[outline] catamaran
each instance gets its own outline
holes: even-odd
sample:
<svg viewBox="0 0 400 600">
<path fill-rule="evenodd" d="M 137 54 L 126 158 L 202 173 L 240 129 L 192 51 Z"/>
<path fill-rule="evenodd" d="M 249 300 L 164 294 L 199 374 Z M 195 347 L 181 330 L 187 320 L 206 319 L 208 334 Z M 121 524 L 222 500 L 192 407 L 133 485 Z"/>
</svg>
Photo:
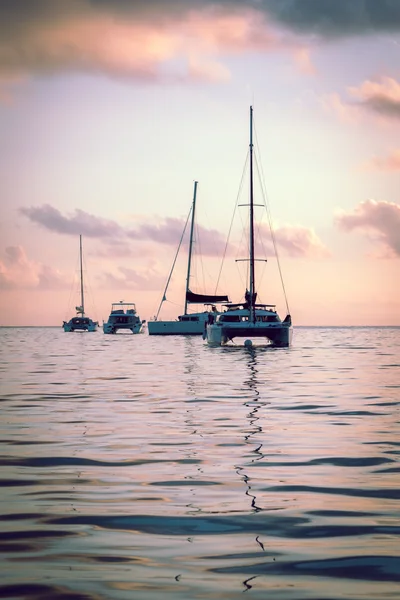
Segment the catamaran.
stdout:
<svg viewBox="0 0 400 600">
<path fill-rule="evenodd" d="M 137 314 L 135 303 L 121 301 L 111 305 L 111 311 L 107 322 L 103 322 L 103 332 L 106 334 L 115 334 L 119 330 L 131 331 L 134 334 L 142 333 L 143 326 L 146 321 L 141 319 Z"/>
<path fill-rule="evenodd" d="M 216 305 L 230 300 L 227 295 L 217 295 L 201 294 L 195 293 L 190 290 L 190 284 L 194 228 L 197 190 L 198 182 L 195 180 L 194 185 L 193 200 L 191 206 L 178 247 L 162 298 L 154 321 L 148 321 L 148 329 L 149 335 L 202 335 L 208 322 L 214 321 L 219 313 Z M 171 278 L 179 252 L 190 215 L 191 215 L 191 225 L 189 247 L 187 271 L 184 310 L 183 314 L 178 316 L 177 320 L 157 320 L 163 303 L 166 299 L 166 295 Z M 191 304 L 203 304 L 208 308 L 201 312 L 188 313 L 188 307 Z"/>
<path fill-rule="evenodd" d="M 80 305 L 75 307 L 77 315 L 81 315 L 72 318 L 68 321 L 63 321 L 63 326 L 64 332 L 85 331 L 96 331 L 98 326 L 98 322 L 91 319 L 85 315 L 84 298 L 83 268 L 82 247 L 82 235 L 80 235 Z"/>
<path fill-rule="evenodd" d="M 249 275 L 248 286 L 244 295 L 244 302 L 226 305 L 226 309 L 217 318 L 215 322 L 207 325 L 204 335 L 209 345 L 218 346 L 225 344 L 237 337 L 246 338 L 245 345 L 252 345 L 251 338 L 267 338 L 270 344 L 280 347 L 286 347 L 290 345 L 292 337 L 292 323 L 289 311 L 282 322 L 275 309 L 276 305 L 257 303 L 257 296 L 255 276 L 255 261 L 254 220 L 254 196 L 253 173 L 253 107 L 250 106 L 250 141 L 249 145 L 250 187 L 249 218 L 249 258 L 244 260 L 249 261 Z"/>
</svg>

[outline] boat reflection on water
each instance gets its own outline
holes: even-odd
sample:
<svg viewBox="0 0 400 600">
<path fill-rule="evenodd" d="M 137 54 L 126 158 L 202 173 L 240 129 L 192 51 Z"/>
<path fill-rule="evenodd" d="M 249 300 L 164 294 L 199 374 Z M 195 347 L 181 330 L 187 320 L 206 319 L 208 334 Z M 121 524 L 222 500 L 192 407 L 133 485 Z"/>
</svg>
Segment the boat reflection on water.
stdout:
<svg viewBox="0 0 400 600">
<path fill-rule="evenodd" d="M 244 348 L 242 349 L 248 372 L 248 377 L 244 381 L 244 386 L 248 389 L 250 397 L 243 404 L 250 409 L 246 416 L 249 426 L 247 432 L 244 436 L 244 440 L 246 444 L 252 447 L 250 465 L 264 458 L 262 450 L 263 444 L 261 440 L 257 438 L 263 431 L 259 414 L 260 409 L 268 403 L 261 400 L 260 393 L 258 387 L 258 359 L 257 354 L 261 352 L 265 352 L 265 348 L 258 348 L 250 344 L 245 344 Z M 256 490 L 253 489 L 251 476 L 248 474 L 246 466 L 235 465 L 236 472 L 242 479 L 246 487 L 245 495 L 250 499 L 250 509 L 252 513 L 257 513 L 263 510 L 257 503 L 257 499 Z M 258 577 L 256 574 L 242 581 L 245 592 L 254 587 L 249 583 Z M 261 551 L 265 551 L 264 545 L 260 538 L 260 533 L 253 538 Z"/>
<path fill-rule="evenodd" d="M 255 436 L 262 433 L 262 429 L 258 413 L 260 409 L 266 403 L 260 402 L 260 395 L 257 385 L 257 377 L 258 373 L 257 366 L 257 350 L 252 346 L 246 346 L 244 352 L 246 353 L 247 365 L 249 372 L 249 377 L 244 382 L 250 393 L 250 398 L 243 404 L 250 409 L 246 416 L 249 424 L 248 431 L 244 437 L 245 443 L 252 447 L 251 452 L 252 457 L 250 463 L 253 463 L 263 458 L 262 448 L 263 444 Z M 242 478 L 247 487 L 246 494 L 251 500 L 251 508 L 255 513 L 263 509 L 256 504 L 256 495 L 251 492 L 251 478 L 245 473 L 245 467 L 237 466 L 236 471 Z"/>
</svg>

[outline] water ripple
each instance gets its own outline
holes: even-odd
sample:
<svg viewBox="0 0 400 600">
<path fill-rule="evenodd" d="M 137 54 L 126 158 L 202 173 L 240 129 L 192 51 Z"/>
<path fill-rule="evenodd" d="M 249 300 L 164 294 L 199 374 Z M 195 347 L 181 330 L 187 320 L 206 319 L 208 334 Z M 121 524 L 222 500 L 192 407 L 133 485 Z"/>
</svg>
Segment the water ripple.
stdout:
<svg viewBox="0 0 400 600">
<path fill-rule="evenodd" d="M 66 335 L 58 328 L 0 328 L 0 367 L 2 378 L 0 437 L 0 464 L 2 468 L 0 597 L 30 600 L 175 600 L 238 600 L 244 593 L 256 600 L 382 600 L 399 598 L 400 560 L 399 554 L 400 444 L 399 382 L 400 328 L 296 328 L 293 348 L 282 350 L 263 347 L 209 349 L 200 338 L 155 339 L 151 336 Z"/>
</svg>

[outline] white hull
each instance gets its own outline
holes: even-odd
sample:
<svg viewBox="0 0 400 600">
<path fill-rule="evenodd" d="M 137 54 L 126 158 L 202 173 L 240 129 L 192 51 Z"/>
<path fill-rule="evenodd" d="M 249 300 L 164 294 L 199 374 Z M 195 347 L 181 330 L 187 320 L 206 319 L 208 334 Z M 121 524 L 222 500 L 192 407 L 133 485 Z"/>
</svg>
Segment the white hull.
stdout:
<svg viewBox="0 0 400 600">
<path fill-rule="evenodd" d="M 67 322 L 64 322 L 63 325 L 64 332 L 85 331 L 91 332 L 96 331 L 98 326 L 98 322 L 95 322 L 90 319 L 84 318 L 82 319 L 77 317 Z"/>
<path fill-rule="evenodd" d="M 207 311 L 202 313 L 187 315 L 182 315 L 179 320 L 171 321 L 148 321 L 148 329 L 149 335 L 203 335 L 208 321 L 209 314 Z"/>
<path fill-rule="evenodd" d="M 106 334 L 114 334 L 121 330 L 125 331 L 129 331 L 133 334 L 141 333 L 145 321 L 142 321 L 136 312 L 136 307 L 134 303 L 120 301 L 119 303 L 112 303 L 111 312 L 107 322 L 103 322 L 103 332 Z"/>
<path fill-rule="evenodd" d="M 257 323 L 237 323 L 233 326 L 225 325 L 221 323 L 217 323 L 207 326 L 205 337 L 209 346 L 219 346 L 224 345 L 235 338 L 239 337 L 246 338 L 266 338 L 274 347 L 290 347 L 292 340 L 293 330 L 291 326 L 286 325 L 279 323 L 273 323 L 269 324 Z"/>
<path fill-rule="evenodd" d="M 107 322 L 103 324 L 103 332 L 106 334 L 116 334 L 120 330 L 129 331 L 133 334 L 137 334 L 142 332 L 143 325 L 142 322 L 137 323 L 133 324 L 120 324 L 120 325 Z"/>
</svg>

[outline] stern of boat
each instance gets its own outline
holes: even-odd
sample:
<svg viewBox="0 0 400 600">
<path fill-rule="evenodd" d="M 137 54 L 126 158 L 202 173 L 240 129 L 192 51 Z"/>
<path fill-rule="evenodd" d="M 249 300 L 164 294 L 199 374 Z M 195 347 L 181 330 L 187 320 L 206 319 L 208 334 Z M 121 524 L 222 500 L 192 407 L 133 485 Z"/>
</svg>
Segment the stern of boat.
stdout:
<svg viewBox="0 0 400 600">
<path fill-rule="evenodd" d="M 291 325 L 286 325 L 281 327 L 270 330 L 267 335 L 268 338 L 275 347 L 288 347 L 291 345 L 292 341 L 293 330 Z"/>
<path fill-rule="evenodd" d="M 217 323 L 212 324 L 208 324 L 205 331 L 204 338 L 209 346 L 220 346 L 227 343 L 228 339 L 226 337 L 223 333 L 223 328 Z"/>
<path fill-rule="evenodd" d="M 106 334 L 115 334 L 115 328 L 111 323 L 107 322 L 103 323 L 103 333 Z"/>
</svg>

